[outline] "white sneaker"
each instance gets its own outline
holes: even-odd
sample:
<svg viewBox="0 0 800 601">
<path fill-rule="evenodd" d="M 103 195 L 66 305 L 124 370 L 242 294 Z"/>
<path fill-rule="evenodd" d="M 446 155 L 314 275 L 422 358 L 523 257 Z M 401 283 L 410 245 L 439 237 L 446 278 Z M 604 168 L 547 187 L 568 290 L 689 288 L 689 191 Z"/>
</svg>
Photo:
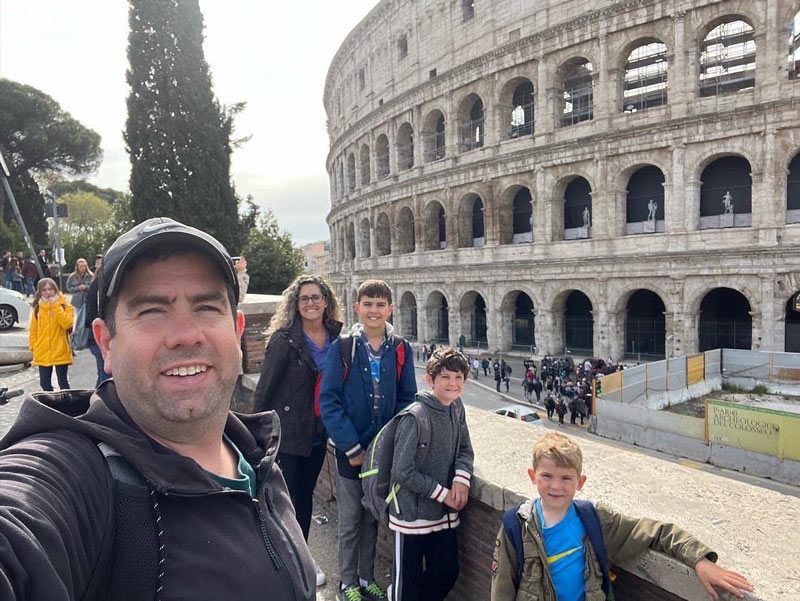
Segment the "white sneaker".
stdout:
<svg viewBox="0 0 800 601">
<path fill-rule="evenodd" d="M 316 586 L 318 587 L 324 585 L 326 582 L 326 576 L 320 565 L 314 559 L 314 567 L 316 578 Z"/>
</svg>

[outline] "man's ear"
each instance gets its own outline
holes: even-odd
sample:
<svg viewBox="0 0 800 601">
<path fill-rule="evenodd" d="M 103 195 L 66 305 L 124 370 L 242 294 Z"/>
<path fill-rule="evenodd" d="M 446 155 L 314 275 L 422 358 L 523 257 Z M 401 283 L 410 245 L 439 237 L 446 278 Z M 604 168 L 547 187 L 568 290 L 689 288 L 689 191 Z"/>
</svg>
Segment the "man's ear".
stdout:
<svg viewBox="0 0 800 601">
<path fill-rule="evenodd" d="M 108 374 L 112 374 L 112 364 L 110 355 L 110 351 L 112 336 L 110 331 L 105 321 L 99 318 L 95 318 L 92 323 L 92 331 L 96 342 L 101 350 L 104 362 L 104 371 Z"/>
</svg>

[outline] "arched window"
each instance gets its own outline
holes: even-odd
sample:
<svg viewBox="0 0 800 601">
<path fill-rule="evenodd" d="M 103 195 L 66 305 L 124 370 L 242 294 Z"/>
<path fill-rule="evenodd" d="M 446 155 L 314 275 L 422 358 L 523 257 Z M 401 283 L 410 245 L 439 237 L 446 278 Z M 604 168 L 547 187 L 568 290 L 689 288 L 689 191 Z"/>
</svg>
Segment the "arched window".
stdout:
<svg viewBox="0 0 800 601">
<path fill-rule="evenodd" d="M 756 64 L 756 46 L 753 27 L 743 20 L 734 17 L 711 30 L 701 45 L 700 68 L 700 96 L 710 96 L 734 92 L 740 90 L 754 87 Z"/>
<path fill-rule="evenodd" d="M 591 196 L 591 187 L 588 181 L 582 177 L 576 177 L 567 186 L 565 191 L 564 218 L 564 240 L 586 238 L 591 238 L 592 201 Z"/>
<path fill-rule="evenodd" d="M 629 179 L 626 190 L 626 234 L 664 232 L 664 183 L 665 179 L 662 171 L 657 166 L 650 165 L 639 168 Z"/>
<path fill-rule="evenodd" d="M 665 356 L 665 310 L 665 306 L 659 295 L 649 290 L 639 289 L 630 296 L 626 307 L 625 328 L 625 353 L 627 357 L 640 361 L 643 359 L 657 359 Z"/>
<path fill-rule="evenodd" d="M 800 223 L 800 153 L 797 153 L 790 163 L 787 176 L 787 214 L 786 223 Z"/>
<path fill-rule="evenodd" d="M 512 204 L 512 243 L 532 242 L 532 198 L 530 190 L 525 187 L 521 187 L 515 194 Z"/>
<path fill-rule="evenodd" d="M 379 180 L 385 178 L 390 174 L 389 149 L 388 139 L 385 134 L 381 134 L 376 141 L 376 175 Z"/>
<path fill-rule="evenodd" d="M 476 94 L 470 94 L 463 103 L 459 113 L 461 151 L 468 151 L 477 148 L 482 147 L 484 142 L 484 108 L 483 101 Z"/>
<path fill-rule="evenodd" d="M 480 198 L 476 198 L 472 208 L 472 231 L 473 241 L 475 246 L 482 246 L 485 235 L 484 220 L 484 207 L 483 202 Z"/>
<path fill-rule="evenodd" d="M 585 354 L 590 356 L 594 354 L 593 339 L 593 307 L 591 301 L 582 291 L 572 291 L 566 299 L 563 316 L 565 351 L 567 353 Z"/>
<path fill-rule="evenodd" d="M 398 130 L 397 139 L 397 146 L 398 170 L 404 170 L 411 169 L 414 165 L 414 153 L 413 138 L 414 134 L 412 125 L 406 122 L 402 124 Z"/>
<path fill-rule="evenodd" d="M 406 206 L 400 210 L 397 221 L 397 233 L 396 237 L 397 247 L 397 252 L 403 254 L 412 253 L 415 249 L 415 242 L 414 219 L 413 214 L 410 208 Z"/>
<path fill-rule="evenodd" d="M 369 219 L 365 218 L 361 221 L 359 229 L 360 253 L 360 258 L 367 258 L 371 256 L 370 229 L 370 224 Z"/>
<path fill-rule="evenodd" d="M 733 156 L 726 156 L 712 162 L 703 171 L 701 177 L 700 216 L 700 229 L 727 227 L 747 227 L 751 225 L 751 204 L 752 186 L 751 167 L 749 161 L 741 157 Z"/>
<path fill-rule="evenodd" d="M 752 320 L 750 303 L 742 293 L 730 288 L 716 288 L 708 293 L 701 303 L 698 324 L 699 351 L 702 352 L 718 348 L 725 348 L 750 350 L 752 345 Z"/>
<path fill-rule="evenodd" d="M 667 45 L 657 40 L 645 40 L 629 54 L 625 67 L 622 110 L 627 113 L 667 104 Z"/>
<path fill-rule="evenodd" d="M 418 315 L 417 310 L 417 305 L 415 296 L 410 292 L 405 292 L 401 298 L 399 309 L 401 326 L 401 332 L 402 336 L 411 341 L 416 341 L 418 333 L 417 324 Z"/>
<path fill-rule="evenodd" d="M 561 122 L 562 126 L 567 126 L 584 121 L 593 119 L 593 65 L 587 60 L 579 57 L 567 64 L 563 69 L 563 93 Z"/>
<path fill-rule="evenodd" d="M 345 260 L 352 260 L 356 257 L 355 246 L 355 228 L 352 222 L 348 224 L 346 232 L 345 255 Z"/>
<path fill-rule="evenodd" d="M 471 193 L 461 199 L 458 204 L 458 238 L 457 243 L 460 248 L 479 247 L 484 246 L 484 224 L 483 209 L 484 205 L 482 199 L 477 194 Z"/>
<path fill-rule="evenodd" d="M 390 225 L 388 216 L 384 211 L 377 217 L 376 228 L 376 250 L 378 256 L 383 256 L 391 254 L 391 244 Z"/>
<path fill-rule="evenodd" d="M 426 163 L 436 161 L 444 158 L 446 153 L 445 142 L 445 121 L 444 116 L 439 110 L 434 110 L 429 114 L 424 123 L 423 130 L 423 144 L 424 160 Z"/>
<path fill-rule="evenodd" d="M 439 202 L 433 201 L 426 206 L 425 213 L 425 225 L 424 248 L 427 250 L 436 250 L 447 248 L 446 229 L 445 212 L 443 207 Z"/>
<path fill-rule="evenodd" d="M 514 89 L 512 97 L 512 106 L 510 115 L 511 119 L 509 137 L 514 138 L 533 135 L 534 107 L 534 92 L 533 85 L 528 79 L 523 79 Z"/>
<path fill-rule="evenodd" d="M 800 78 L 800 10 L 795 15 L 791 23 L 790 32 L 788 66 L 789 78 L 792 79 Z"/>
<path fill-rule="evenodd" d="M 355 190 L 356 184 L 355 157 L 354 153 L 349 153 L 347 157 L 347 192 L 351 193 Z"/>
<path fill-rule="evenodd" d="M 474 0 L 461 0 L 463 21 L 466 22 L 472 20 L 475 16 L 475 11 Z"/>
<path fill-rule="evenodd" d="M 360 155 L 360 182 L 361 186 L 367 186 L 370 182 L 370 154 L 369 147 L 365 144 L 361 146 Z"/>
</svg>

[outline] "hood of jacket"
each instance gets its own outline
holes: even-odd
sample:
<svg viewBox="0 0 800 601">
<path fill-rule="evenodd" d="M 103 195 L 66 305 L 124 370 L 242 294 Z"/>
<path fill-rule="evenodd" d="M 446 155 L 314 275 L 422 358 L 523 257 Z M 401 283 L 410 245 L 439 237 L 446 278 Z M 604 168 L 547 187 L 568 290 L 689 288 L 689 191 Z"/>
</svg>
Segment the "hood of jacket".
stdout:
<svg viewBox="0 0 800 601">
<path fill-rule="evenodd" d="M 362 323 L 358 322 L 351 327 L 350 331 L 350 335 L 354 337 L 360 337 L 364 330 L 364 327 Z M 386 338 L 390 338 L 393 334 L 394 329 L 392 325 L 388 321 L 385 325 L 386 331 Z"/>
<path fill-rule="evenodd" d="M 96 390 L 73 390 L 50 393 L 43 392 L 25 396 L 16 421 L 0 442 L 0 448 L 5 448 L 25 438 L 60 430 L 72 431 L 83 434 L 97 442 L 106 442 L 136 468 L 158 492 L 191 495 L 208 493 L 222 488 L 192 459 L 181 455 L 157 442 L 145 434 L 128 415 L 118 397 L 113 380 L 107 380 Z M 248 462 L 260 469 L 274 462 L 280 439 L 280 425 L 274 411 L 249 415 L 229 412 L 224 432 L 241 452 Z"/>
</svg>

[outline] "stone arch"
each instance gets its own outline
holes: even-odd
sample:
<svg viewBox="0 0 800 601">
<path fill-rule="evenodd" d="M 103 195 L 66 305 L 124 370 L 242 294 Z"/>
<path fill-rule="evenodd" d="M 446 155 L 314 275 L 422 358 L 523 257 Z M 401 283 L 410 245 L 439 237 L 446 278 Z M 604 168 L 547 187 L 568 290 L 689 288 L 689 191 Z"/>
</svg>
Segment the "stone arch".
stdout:
<svg viewBox="0 0 800 601">
<path fill-rule="evenodd" d="M 434 200 L 429 202 L 424 209 L 424 227 L 423 246 L 424 250 L 441 250 L 447 248 L 446 225 L 445 209 L 440 202 Z"/>
<path fill-rule="evenodd" d="M 461 102 L 457 111 L 459 142 L 461 151 L 467 151 L 482 147 L 484 145 L 485 133 L 485 108 L 483 100 L 478 94 L 473 92 L 467 95 Z"/>
<path fill-rule="evenodd" d="M 347 156 L 347 192 L 350 193 L 354 192 L 356 185 L 356 166 L 355 155 L 352 151 Z"/>
<path fill-rule="evenodd" d="M 520 184 L 514 184 L 505 189 L 501 194 L 498 209 L 499 240 L 501 244 L 511 244 L 531 242 L 533 238 L 533 199 L 530 187 Z"/>
<path fill-rule="evenodd" d="M 418 314 L 416 296 L 410 291 L 406 291 L 401 295 L 399 307 L 400 327 L 400 335 L 409 340 L 414 341 L 418 340 Z"/>
<path fill-rule="evenodd" d="M 646 288 L 640 288 L 626 292 L 627 299 L 625 306 L 625 355 L 634 358 L 638 361 L 643 358 L 650 359 L 665 357 L 666 341 L 666 306 L 662 297 L 657 293 Z"/>
<path fill-rule="evenodd" d="M 786 218 L 786 223 L 796 223 L 800 222 L 800 152 L 797 152 L 788 164 L 787 171 L 786 202 L 787 209 Z"/>
<path fill-rule="evenodd" d="M 702 29 L 707 32 L 700 38 L 699 49 L 699 95 L 703 97 L 730 93 L 754 87 L 756 74 L 756 48 L 755 31 L 752 20 L 738 14 L 730 14 L 717 18 Z"/>
<path fill-rule="evenodd" d="M 425 306 L 426 312 L 427 331 L 429 339 L 445 344 L 449 344 L 449 306 L 446 295 L 442 291 L 434 290 L 428 295 Z"/>
<path fill-rule="evenodd" d="M 371 179 L 370 168 L 370 152 L 368 144 L 362 144 L 360 151 L 360 185 L 365 186 L 369 184 Z"/>
<path fill-rule="evenodd" d="M 389 148 L 389 144 L 387 136 L 384 134 L 380 134 L 377 138 L 375 143 L 376 165 L 375 170 L 377 179 L 385 179 L 390 173 Z"/>
<path fill-rule="evenodd" d="M 752 306 L 745 294 L 735 289 L 727 287 L 717 287 L 707 292 L 703 297 L 700 303 L 698 318 L 698 347 L 700 352 L 717 348 L 751 349 L 753 324 L 752 315 Z"/>
<path fill-rule="evenodd" d="M 458 239 L 457 243 L 460 248 L 473 247 L 482 247 L 485 242 L 485 222 L 484 218 L 485 206 L 483 200 L 477 193 L 468 193 L 457 203 L 458 211 Z"/>
<path fill-rule="evenodd" d="M 661 39 L 653 37 L 639 39 L 629 44 L 624 52 L 625 59 L 621 66 L 622 80 L 622 102 L 621 111 L 628 113 L 635 112 L 667 104 L 668 88 L 668 68 L 667 61 L 668 47 Z"/>
<path fill-rule="evenodd" d="M 356 256 L 355 227 L 352 221 L 347 224 L 345 243 L 345 260 L 353 260 Z"/>
<path fill-rule="evenodd" d="M 406 205 L 400 208 L 398 212 L 396 240 L 397 252 L 400 254 L 406 254 L 414 252 L 416 247 L 414 219 L 412 208 Z"/>
<path fill-rule="evenodd" d="M 536 309 L 533 297 L 525 291 L 519 289 L 515 289 L 506 293 L 500 305 L 499 320 L 501 330 L 500 339 L 506 341 L 506 349 L 513 349 L 533 354 L 536 346 L 535 331 L 535 313 Z"/>
<path fill-rule="evenodd" d="M 752 164 L 744 157 L 732 154 L 717 158 L 709 162 L 702 172 L 700 178 L 701 183 L 699 208 L 700 212 L 700 229 L 727 227 L 747 227 L 751 225 L 752 199 Z"/>
<path fill-rule="evenodd" d="M 579 354 L 594 355 L 594 308 L 598 306 L 596 300 L 589 294 L 579 288 L 573 287 L 560 292 L 553 300 L 554 327 L 560 329 L 563 343 L 564 352 L 568 354 L 573 353 Z"/>
<path fill-rule="evenodd" d="M 499 106 L 502 112 L 503 128 L 502 134 L 504 138 L 511 139 L 532 135 L 534 131 L 534 87 L 532 82 L 528 77 L 518 76 L 508 81 L 501 87 L 499 97 Z"/>
<path fill-rule="evenodd" d="M 625 211 L 626 219 L 626 234 L 664 232 L 665 211 L 664 174 L 659 167 L 647 163 L 635 169 L 630 175 L 625 187 L 626 201 Z"/>
<path fill-rule="evenodd" d="M 376 221 L 376 252 L 377 256 L 385 256 L 391 254 L 391 234 L 390 221 L 387 212 L 380 212 Z"/>
<path fill-rule="evenodd" d="M 422 134 L 423 156 L 423 160 L 427 163 L 443 159 L 446 155 L 445 121 L 445 117 L 443 112 L 437 109 L 433 109 L 428 113 L 423 122 Z"/>
<path fill-rule="evenodd" d="M 413 126 L 408 122 L 403 122 L 398 129 L 396 146 L 397 150 L 397 159 L 398 171 L 407 170 L 413 168 L 415 163 L 414 158 L 414 133 Z"/>
<path fill-rule="evenodd" d="M 367 258 L 371 256 L 371 252 L 370 233 L 371 227 L 369 218 L 365 217 L 361 221 L 359 225 L 359 243 L 357 247 L 357 256 L 363 258 Z"/>
<path fill-rule="evenodd" d="M 564 189 L 563 221 L 564 225 L 564 240 L 587 238 L 591 238 L 592 210 L 592 187 L 588 180 L 581 176 L 575 176 L 567 183 Z"/>
<path fill-rule="evenodd" d="M 484 348 L 488 348 L 488 341 L 487 336 L 488 328 L 486 296 L 480 292 L 474 290 L 470 290 L 463 295 L 459 304 L 461 332 L 467 340 L 467 345 L 471 347 Z"/>
<path fill-rule="evenodd" d="M 559 116 L 561 126 L 569 126 L 593 118 L 593 91 L 595 71 L 592 64 L 586 57 L 580 56 L 565 61 L 558 69 L 558 87 L 561 91 Z"/>
</svg>

